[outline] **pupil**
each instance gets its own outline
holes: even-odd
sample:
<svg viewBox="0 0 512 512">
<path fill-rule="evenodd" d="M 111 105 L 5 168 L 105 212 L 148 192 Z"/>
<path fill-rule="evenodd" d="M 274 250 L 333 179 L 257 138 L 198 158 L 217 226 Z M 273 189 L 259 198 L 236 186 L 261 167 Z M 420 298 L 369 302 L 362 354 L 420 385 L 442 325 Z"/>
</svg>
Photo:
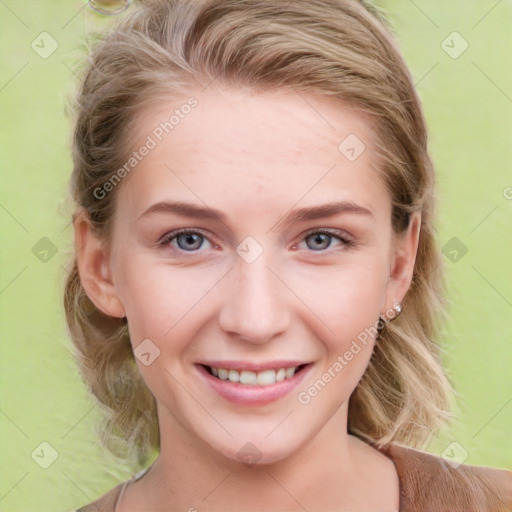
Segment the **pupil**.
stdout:
<svg viewBox="0 0 512 512">
<path fill-rule="evenodd" d="M 200 247 L 201 243 L 201 236 L 194 234 L 185 234 L 179 236 L 177 241 L 180 248 L 185 250 L 196 249 Z"/>
<path fill-rule="evenodd" d="M 323 233 L 318 233 L 311 237 L 314 241 L 314 244 L 319 244 L 317 245 L 313 245 L 313 247 L 309 247 L 314 250 L 323 249 L 327 248 L 330 242 L 330 236 Z"/>
</svg>

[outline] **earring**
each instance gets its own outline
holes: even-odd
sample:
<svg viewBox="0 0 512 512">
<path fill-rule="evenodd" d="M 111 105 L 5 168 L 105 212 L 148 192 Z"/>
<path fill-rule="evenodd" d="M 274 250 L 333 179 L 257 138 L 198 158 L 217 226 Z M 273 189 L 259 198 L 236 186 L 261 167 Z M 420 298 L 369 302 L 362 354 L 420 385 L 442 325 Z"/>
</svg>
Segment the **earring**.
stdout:
<svg viewBox="0 0 512 512">
<path fill-rule="evenodd" d="M 379 319 L 377 323 L 377 333 L 376 340 L 381 339 L 381 332 L 387 322 L 390 322 L 396 319 L 402 312 L 403 308 L 401 303 L 396 303 L 393 305 L 393 309 L 394 313 L 393 316 L 389 317 L 390 318 L 379 316 Z"/>
<path fill-rule="evenodd" d="M 395 311 L 395 315 L 391 318 L 388 320 L 391 321 L 397 318 L 402 312 L 403 308 L 401 303 L 395 303 L 393 306 L 393 310 Z"/>
</svg>

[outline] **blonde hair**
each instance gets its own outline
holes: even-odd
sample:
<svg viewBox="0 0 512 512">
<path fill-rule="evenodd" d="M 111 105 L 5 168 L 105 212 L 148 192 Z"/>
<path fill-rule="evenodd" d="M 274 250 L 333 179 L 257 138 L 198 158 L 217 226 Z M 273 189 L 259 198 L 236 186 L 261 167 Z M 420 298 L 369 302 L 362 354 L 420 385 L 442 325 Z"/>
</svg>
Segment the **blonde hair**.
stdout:
<svg viewBox="0 0 512 512">
<path fill-rule="evenodd" d="M 120 20 L 92 52 L 77 99 L 73 144 L 74 167 L 70 186 L 77 208 L 85 210 L 98 233 L 108 242 L 110 223 L 119 186 L 99 200 L 93 193 L 113 176 L 126 160 L 135 117 L 147 104 L 185 92 L 192 83 L 207 85 L 215 79 L 234 86 L 257 88 L 293 87 L 299 91 L 317 93 L 341 99 L 373 116 L 375 145 L 380 171 L 392 198 L 392 227 L 398 234 L 407 228 L 411 212 L 421 212 L 422 218 L 418 252 L 411 286 L 404 299 L 402 316 L 385 325 L 365 373 L 349 400 L 348 432 L 381 446 L 391 441 L 421 448 L 430 435 L 448 422 L 452 387 L 441 365 L 441 351 L 436 342 L 444 307 L 441 257 L 434 238 L 434 171 L 427 147 L 427 133 L 422 110 L 409 73 L 382 14 L 366 2 L 355 0 L 146 0 Z M 75 258 L 70 268 L 64 291 L 65 312 L 83 379 L 105 410 L 101 439 L 116 455 L 137 454 L 140 461 L 160 445 L 155 401 L 138 372 L 131 347 L 126 321 L 106 316 L 94 307 L 81 286 Z"/>
</svg>

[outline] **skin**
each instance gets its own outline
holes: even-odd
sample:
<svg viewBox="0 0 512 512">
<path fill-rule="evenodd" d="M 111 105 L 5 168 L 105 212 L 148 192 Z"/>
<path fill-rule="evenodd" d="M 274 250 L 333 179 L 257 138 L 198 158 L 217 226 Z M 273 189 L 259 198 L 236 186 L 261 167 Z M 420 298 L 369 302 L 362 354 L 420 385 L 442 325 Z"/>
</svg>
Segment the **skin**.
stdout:
<svg viewBox="0 0 512 512">
<path fill-rule="evenodd" d="M 192 92 L 199 105 L 137 165 L 118 191 L 112 235 L 108 248 L 91 232 L 86 215 L 80 215 L 75 223 L 80 278 L 90 299 L 108 316 L 127 317 L 133 348 L 149 337 L 161 353 L 148 367 L 137 361 L 140 372 L 157 401 L 161 442 L 160 453 L 148 474 L 127 488 L 119 510 L 190 510 L 210 511 L 303 510 L 398 510 L 398 479 L 392 460 L 347 432 L 348 400 L 367 367 L 375 342 L 374 338 L 307 404 L 300 403 L 296 396 L 317 381 L 350 346 L 360 332 L 388 314 L 394 303 L 401 302 L 410 285 L 418 243 L 420 216 L 415 213 L 406 232 L 396 236 L 391 227 L 391 199 L 377 171 L 372 149 L 372 119 L 338 100 L 282 89 L 264 93 L 213 86 Z M 259 407 L 232 404 L 212 390 L 198 374 L 195 363 L 203 359 L 263 362 L 290 359 L 314 363 L 297 388 L 275 401 Z M 282 221 L 294 209 L 326 204 L 331 201 L 350 201 L 370 210 L 371 214 L 347 211 L 312 220 Z M 168 210 L 144 214 L 152 205 L 164 201 L 180 201 L 221 211 L 226 219 L 185 217 Z M 182 102 L 164 102 L 140 115 L 137 134 L 140 144 Z M 183 237 L 158 245 L 165 235 L 179 228 L 202 230 L 193 251 L 183 250 Z M 349 161 L 337 148 L 348 134 L 356 134 L 367 148 L 355 161 Z M 247 263 L 235 250 L 250 235 L 264 251 L 253 263 Z M 249 443 L 257 447 L 260 459 L 253 465 L 239 461 L 238 451 Z M 335 236 L 319 239 L 307 234 L 315 229 L 341 230 L 353 243 L 347 245 Z"/>
</svg>

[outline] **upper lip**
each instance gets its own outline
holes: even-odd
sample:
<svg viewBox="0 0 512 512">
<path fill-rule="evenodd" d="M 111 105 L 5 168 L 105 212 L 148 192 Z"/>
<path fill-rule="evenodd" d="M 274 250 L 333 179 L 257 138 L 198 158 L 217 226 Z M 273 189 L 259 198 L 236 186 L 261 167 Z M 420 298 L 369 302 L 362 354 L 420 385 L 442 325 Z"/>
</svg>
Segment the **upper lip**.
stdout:
<svg viewBox="0 0 512 512">
<path fill-rule="evenodd" d="M 259 372 L 260 371 L 271 369 L 289 368 L 309 364 L 308 362 L 293 360 L 280 360 L 256 363 L 256 362 L 225 360 L 221 361 L 201 361 L 196 364 L 213 367 L 218 369 L 221 368 L 229 370 L 235 370 Z"/>
</svg>

